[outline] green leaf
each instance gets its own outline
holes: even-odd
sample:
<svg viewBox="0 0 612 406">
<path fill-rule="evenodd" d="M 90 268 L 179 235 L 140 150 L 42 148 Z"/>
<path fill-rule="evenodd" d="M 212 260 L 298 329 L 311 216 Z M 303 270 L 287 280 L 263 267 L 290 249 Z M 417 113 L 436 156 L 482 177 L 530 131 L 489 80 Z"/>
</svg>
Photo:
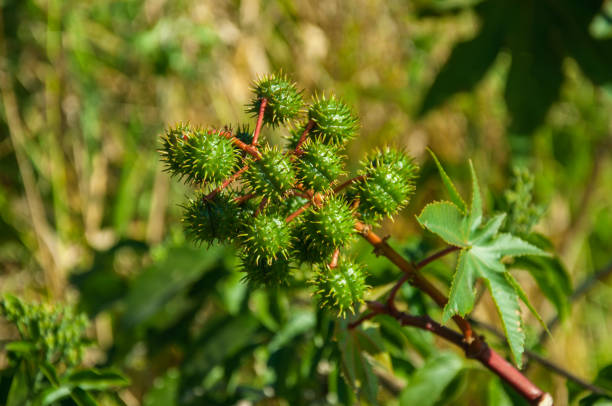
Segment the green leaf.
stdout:
<svg viewBox="0 0 612 406">
<path fill-rule="evenodd" d="M 177 397 L 180 385 L 180 372 L 176 369 L 170 369 L 166 374 L 155 379 L 154 385 L 144 397 L 143 402 L 143 406 L 172 406 L 178 404 Z"/>
<path fill-rule="evenodd" d="M 483 279 L 490 291 L 499 315 L 515 361 L 520 367 L 522 354 L 524 350 L 525 336 L 521 324 L 519 299 L 523 300 L 540 321 L 541 319 L 518 284 L 507 271 L 501 259 L 508 256 L 537 255 L 548 255 L 545 251 L 509 233 L 498 233 L 505 218 L 505 214 L 498 214 L 483 224 L 482 200 L 475 171 L 470 161 L 472 184 L 472 199 L 470 212 L 464 215 L 455 205 L 449 202 L 438 202 L 426 206 L 418 219 L 424 227 L 435 233 L 448 243 L 461 247 L 457 268 L 451 284 L 448 302 L 443 310 L 442 321 L 446 322 L 453 316 L 458 314 L 464 316 L 473 310 L 475 301 L 474 284 L 479 279 Z"/>
<path fill-rule="evenodd" d="M 466 253 L 463 249 L 460 253 L 456 272 L 452 282 L 447 305 L 444 307 L 442 319 L 445 324 L 454 314 L 464 315 L 470 312 L 473 308 L 475 300 L 475 296 L 473 291 L 475 282 L 473 270 L 476 266 L 473 256 Z"/>
<path fill-rule="evenodd" d="M 534 308 L 526 294 L 522 288 L 511 273 L 507 272 L 504 274 L 507 280 L 511 285 L 517 293 L 519 297 L 528 308 L 531 312 L 536 318 L 545 331 L 546 331 L 550 334 L 548 327 L 535 308 Z"/>
<path fill-rule="evenodd" d="M 125 328 L 132 328 L 137 325 L 148 320 L 163 309 L 168 302 L 180 294 L 189 286 L 204 274 L 213 269 L 215 265 L 227 251 L 220 247 L 200 248 L 178 246 L 169 249 L 165 258 L 144 269 L 133 281 L 125 301 L 126 311 L 120 320 L 121 325 Z"/>
<path fill-rule="evenodd" d="M 444 390 L 451 382 L 463 367 L 463 362 L 461 358 L 455 354 L 450 352 L 442 352 L 428 359 L 422 367 L 416 370 L 407 383 L 406 387 L 401 393 L 399 399 L 400 405 L 405 406 L 415 405 L 424 406 L 430 406 L 435 404 L 442 394 Z"/>
<path fill-rule="evenodd" d="M 98 406 L 98 402 L 86 391 L 80 388 L 74 388 L 71 393 L 72 398 L 78 406 Z"/>
<path fill-rule="evenodd" d="M 71 395 L 71 388 L 67 386 L 58 386 L 56 387 L 50 387 L 41 392 L 38 396 L 34 399 L 33 404 L 37 406 L 44 406 L 51 405 L 60 400 Z"/>
<path fill-rule="evenodd" d="M 592 394 L 587 396 L 579 401 L 579 406 L 612 406 L 612 398 L 606 395 Z"/>
<path fill-rule="evenodd" d="M 502 325 L 514 359 L 519 368 L 522 366 L 522 356 L 524 349 L 525 335 L 523 330 L 519 304 L 516 292 L 513 287 L 504 276 L 505 270 L 503 273 L 497 272 L 491 272 L 484 277 L 496 305 L 499 316 L 502 321 Z"/>
<path fill-rule="evenodd" d="M 294 313 L 286 325 L 283 326 L 274 337 L 269 345 L 269 351 L 274 352 L 287 343 L 295 337 L 311 329 L 315 326 L 315 315 L 310 311 L 299 311 Z"/>
<path fill-rule="evenodd" d="M 13 377 L 9 391 L 6 406 L 23 406 L 28 400 L 30 394 L 31 384 L 27 371 L 26 362 L 21 362 L 17 369 L 17 371 Z"/>
<path fill-rule="evenodd" d="M 87 391 L 90 390 L 105 390 L 129 385 L 129 380 L 125 377 L 117 372 L 110 370 L 104 370 L 88 369 L 75 372 L 69 375 L 66 379 L 66 383 L 80 388 Z"/>
<path fill-rule="evenodd" d="M 422 226 L 437 234 L 448 243 L 455 246 L 463 247 L 467 247 L 467 235 L 464 228 L 465 218 L 459 208 L 450 202 L 436 202 L 427 205 L 420 214 L 417 219 Z"/>
<path fill-rule="evenodd" d="M 363 352 L 374 353 L 382 351 L 382 338 L 373 336 L 373 329 L 365 329 L 359 328 L 351 329 L 347 329 L 345 322 L 338 322 L 337 327 L 336 336 L 341 354 L 342 367 L 344 376 L 348 383 L 359 395 L 364 394 L 368 402 L 375 405 L 378 404 L 377 398 L 378 388 L 378 381 L 376 376 L 373 372 L 370 361 Z"/>
<path fill-rule="evenodd" d="M 509 48 L 512 55 L 512 61 L 505 87 L 505 100 L 512 119 L 512 129 L 519 134 L 529 134 L 539 126 L 545 118 L 552 103 L 558 98 L 561 85 L 563 81 L 563 61 L 565 57 L 563 46 L 558 46 L 558 24 L 552 15 L 548 6 L 541 3 L 534 3 L 531 7 L 515 8 L 508 17 L 510 28 L 508 39 Z"/>
<path fill-rule="evenodd" d="M 55 386 L 59 386 L 60 384 L 56 369 L 53 365 L 47 362 L 42 362 L 44 363 L 39 364 L 39 368 L 51 383 L 51 384 Z"/>
<path fill-rule="evenodd" d="M 463 213 L 467 213 L 467 207 L 464 201 L 458 192 L 452 181 L 443 168 L 437 157 L 432 150 L 427 148 L 435 162 L 445 187 L 452 203 L 454 203 Z"/>
<path fill-rule="evenodd" d="M 561 320 L 567 319 L 570 311 L 570 303 L 569 299 L 572 293 L 572 284 L 568 273 L 563 265 L 557 257 L 547 257 L 539 256 L 537 257 L 525 257 L 516 259 L 512 266 L 515 268 L 527 270 L 535 280 L 542 292 L 546 297 L 554 306 Z"/>
<path fill-rule="evenodd" d="M 481 195 L 475 171 L 471 159 L 469 162 L 472 182 L 472 199 L 469 217 L 468 221 L 469 227 L 469 232 L 473 232 L 481 225 L 482 221 L 483 211 L 482 204 Z"/>
<path fill-rule="evenodd" d="M 488 250 L 502 256 L 508 256 L 512 257 L 517 256 L 532 255 L 547 256 L 551 255 L 537 247 L 525 241 L 520 238 L 508 233 L 503 233 L 498 235 L 498 237 L 486 245 L 482 245 Z"/>
<path fill-rule="evenodd" d="M 487 403 L 485 403 L 489 405 L 504 406 L 512 406 L 514 405 L 512 401 L 507 394 L 506 394 L 502 385 L 497 377 L 493 377 L 495 378 L 490 379 L 487 389 Z"/>
<path fill-rule="evenodd" d="M 22 356 L 26 356 L 37 351 L 35 344 L 31 341 L 25 340 L 21 340 L 19 341 L 13 341 L 9 343 L 4 347 L 7 352 L 12 352 L 20 354 Z"/>
<path fill-rule="evenodd" d="M 482 27 L 475 37 L 469 40 L 461 42 L 454 47 L 449 58 L 436 77 L 425 97 L 419 113 L 421 115 L 438 106 L 456 93 L 471 90 L 484 76 L 495 60 L 502 46 L 505 26 L 504 16 L 505 8 L 494 2 L 484 2 L 476 8 L 478 13 L 483 17 Z"/>
</svg>

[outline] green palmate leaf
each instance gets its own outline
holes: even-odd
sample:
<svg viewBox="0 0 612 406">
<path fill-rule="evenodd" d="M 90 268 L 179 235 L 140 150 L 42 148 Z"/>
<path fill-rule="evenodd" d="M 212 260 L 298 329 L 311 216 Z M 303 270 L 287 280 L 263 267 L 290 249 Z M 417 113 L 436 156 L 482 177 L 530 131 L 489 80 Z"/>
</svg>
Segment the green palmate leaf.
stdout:
<svg viewBox="0 0 612 406">
<path fill-rule="evenodd" d="M 474 168 L 470 163 L 472 179 L 472 200 L 469 213 L 464 214 L 451 202 L 440 202 L 431 204 L 425 207 L 418 220 L 424 227 L 435 233 L 448 243 L 462 248 L 452 283 L 448 302 L 443 311 L 443 322 L 448 321 L 454 314 L 465 315 L 473 309 L 475 301 L 474 285 L 477 279 L 483 279 L 490 291 L 496 306 L 515 361 L 520 365 L 524 347 L 525 337 L 521 324 L 519 299 L 524 301 L 532 312 L 541 320 L 539 316 L 518 284 L 502 264 L 501 259 L 508 256 L 537 255 L 548 255 L 539 248 L 509 233 L 498 233 L 506 214 L 498 214 L 483 224 L 482 200 Z"/>
<path fill-rule="evenodd" d="M 455 205 L 449 202 L 435 202 L 427 205 L 423 210 L 417 219 L 422 226 L 439 235 L 443 240 L 452 245 L 463 247 L 467 247 L 467 240 L 468 236 L 465 232 L 464 226 L 465 222 L 465 217 Z"/>
<path fill-rule="evenodd" d="M 515 290 L 520 298 L 525 304 L 531 312 L 536 318 L 544 329 L 546 331 L 550 334 L 548 327 L 535 308 L 531 303 L 528 298 L 526 294 L 522 288 L 518 283 L 512 274 L 506 272 L 505 276 L 508 281 Z"/>
<path fill-rule="evenodd" d="M 468 212 L 467 211 L 467 207 L 464 201 L 458 192 L 452 181 L 442 166 L 437 157 L 431 149 L 428 149 L 437 166 L 440 176 L 449 196 L 450 200 L 464 213 Z"/>
<path fill-rule="evenodd" d="M 523 329 L 519 303 L 518 295 L 514 288 L 505 277 L 505 269 L 499 269 L 499 272 L 491 272 L 483 276 L 490 291 L 497 308 L 498 313 L 502 322 L 503 329 L 510 347 L 511 352 L 516 364 L 520 367 L 522 366 L 522 354 L 524 350 L 525 336 Z"/>
</svg>

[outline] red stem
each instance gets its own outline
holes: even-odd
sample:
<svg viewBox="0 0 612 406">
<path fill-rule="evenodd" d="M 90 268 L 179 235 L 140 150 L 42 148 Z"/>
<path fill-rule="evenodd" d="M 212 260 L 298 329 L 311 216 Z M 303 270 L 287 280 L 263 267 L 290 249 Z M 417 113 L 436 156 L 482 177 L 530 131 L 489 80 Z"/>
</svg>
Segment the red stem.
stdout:
<svg viewBox="0 0 612 406">
<path fill-rule="evenodd" d="M 411 326 L 426 330 L 462 348 L 468 358 L 476 359 L 510 385 L 532 405 L 551 406 L 554 402 L 549 394 L 543 392 L 496 352 L 492 349 L 481 339 L 475 340 L 470 344 L 466 343 L 463 335 L 447 327 L 441 325 L 428 316 L 415 316 L 399 311 L 392 306 L 378 302 L 367 302 L 371 312 L 362 317 L 359 321 L 371 318 L 378 314 L 386 314 L 398 320 L 402 326 Z M 349 328 L 353 328 L 355 323 L 349 324 Z"/>
<path fill-rule="evenodd" d="M 309 133 L 312 129 L 314 127 L 315 123 L 313 120 L 309 120 L 306 126 L 297 143 L 293 153 L 296 155 L 300 155 L 302 151 L 301 152 L 301 147 L 306 140 L 307 137 Z"/>
<path fill-rule="evenodd" d="M 424 259 L 414 266 L 415 270 L 419 270 L 426 266 L 430 263 L 446 255 L 455 251 L 459 250 L 460 247 L 450 246 Z M 404 273 L 403 275 L 392 288 L 387 302 L 388 305 L 394 307 L 394 301 L 397 294 L 402 285 L 410 278 L 410 273 Z"/>
<path fill-rule="evenodd" d="M 216 188 L 211 192 L 208 195 L 204 196 L 203 200 L 207 201 L 212 199 L 219 193 L 232 183 L 242 175 L 249 167 L 250 166 L 246 165 L 236 172 L 230 177 L 223 182 L 220 186 Z"/>
<path fill-rule="evenodd" d="M 306 203 L 301 207 L 292 213 L 285 219 L 286 223 L 290 223 L 292 221 L 306 210 L 312 205 L 312 201 L 310 201 Z"/>
<path fill-rule="evenodd" d="M 227 131 L 221 131 L 219 135 L 229 139 L 234 143 L 234 145 L 251 155 L 256 159 L 260 159 L 261 155 L 256 147 L 247 144 L 243 142 L 234 136 L 231 132 Z"/>
<path fill-rule="evenodd" d="M 268 198 L 267 197 L 263 197 L 259 205 L 254 214 L 254 217 L 257 217 L 263 209 L 264 209 L 268 202 Z"/>
<path fill-rule="evenodd" d="M 339 258 L 339 250 L 340 249 L 336 248 L 332 256 L 329 266 L 330 269 L 333 269 L 337 267 Z"/>
<path fill-rule="evenodd" d="M 233 200 L 239 205 L 240 205 L 253 198 L 257 196 L 258 195 L 254 193 L 250 193 L 242 196 L 237 197 Z"/>
<path fill-rule="evenodd" d="M 251 146 L 255 146 L 257 145 L 261 129 L 263 124 L 263 120 L 266 106 L 267 106 L 268 101 L 266 98 L 262 98 L 258 115 L 256 126 L 254 133 L 252 142 Z"/>
<path fill-rule="evenodd" d="M 353 183 L 360 182 L 364 180 L 365 180 L 366 176 L 362 175 L 349 179 L 341 184 L 334 188 L 334 193 L 337 193 L 342 190 L 349 186 Z"/>
</svg>

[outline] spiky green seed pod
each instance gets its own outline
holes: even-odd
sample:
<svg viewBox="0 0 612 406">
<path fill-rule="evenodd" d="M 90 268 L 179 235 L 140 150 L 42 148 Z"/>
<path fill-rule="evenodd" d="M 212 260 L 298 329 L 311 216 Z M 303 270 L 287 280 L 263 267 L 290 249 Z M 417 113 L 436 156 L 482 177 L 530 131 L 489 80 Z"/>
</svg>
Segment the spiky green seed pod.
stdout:
<svg viewBox="0 0 612 406">
<path fill-rule="evenodd" d="M 294 195 L 288 197 L 282 201 L 280 208 L 280 212 L 286 217 L 293 213 L 307 203 L 310 200 L 301 196 Z"/>
<path fill-rule="evenodd" d="M 349 261 L 343 261 L 341 260 L 336 268 L 330 268 L 327 264 L 324 268 L 317 271 L 313 280 L 316 289 L 316 293 L 320 300 L 322 306 L 338 311 L 338 315 L 344 315 L 347 310 L 355 313 L 355 307 L 364 302 L 364 298 L 368 288 L 366 281 L 366 275 L 362 265 Z"/>
<path fill-rule="evenodd" d="M 312 135 L 320 137 L 325 142 L 331 144 L 343 145 L 354 137 L 358 128 L 358 120 L 352 113 L 349 107 L 332 95 L 328 98 L 324 96 L 316 98 L 308 111 L 308 118 L 316 123 L 311 131 Z"/>
<path fill-rule="evenodd" d="M 233 173 L 238 158 L 238 154 L 230 140 L 220 135 L 220 131 L 196 129 L 184 124 L 180 124 L 176 127 L 168 130 L 162 140 L 162 148 L 160 152 L 163 160 L 166 164 L 166 170 L 173 175 L 191 182 L 210 182 L 217 183 L 221 182 Z"/>
<path fill-rule="evenodd" d="M 290 226 L 285 221 L 284 216 L 273 213 L 261 213 L 257 216 L 254 216 L 240 235 L 241 247 L 244 255 L 250 257 L 256 264 L 263 263 L 270 265 L 279 258 L 284 259 L 288 258 L 291 247 L 291 240 L 292 238 Z"/>
<path fill-rule="evenodd" d="M 192 239 L 198 243 L 206 243 L 211 244 L 217 241 L 222 243 L 233 241 L 238 232 L 238 224 L 237 220 L 241 214 L 241 210 L 235 202 L 232 196 L 228 194 L 220 194 L 216 196 L 211 200 L 204 200 L 204 193 L 198 193 L 184 208 L 184 215 L 183 219 L 184 227 L 187 233 Z"/>
<path fill-rule="evenodd" d="M 253 89 L 255 96 L 247 108 L 247 112 L 251 113 L 256 117 L 259 113 L 262 101 L 265 98 L 267 102 L 264 114 L 264 122 L 272 126 L 276 126 L 296 117 L 299 113 L 303 103 L 301 92 L 297 90 L 295 84 L 282 74 L 274 74 L 262 78 L 255 82 Z"/>
<path fill-rule="evenodd" d="M 305 226 L 308 227 L 306 238 L 308 243 L 313 243 L 335 248 L 343 246 L 351 241 L 355 234 L 353 214 L 351 210 L 341 197 L 331 195 L 324 203 L 322 207 L 316 208 L 309 211 L 305 217 Z"/>
<path fill-rule="evenodd" d="M 319 140 L 311 140 L 302 146 L 302 152 L 296 164 L 298 180 L 308 189 L 312 189 L 316 192 L 323 192 L 329 190 L 343 172 L 343 160 L 338 147 L 332 144 L 326 144 Z"/>
<path fill-rule="evenodd" d="M 245 173 L 245 179 L 247 183 L 253 191 L 273 200 L 278 200 L 293 186 L 296 180 L 296 175 L 289 157 L 276 148 L 266 148 L 261 153 L 261 157 L 258 161 L 252 158 L 248 160 L 249 169 Z"/>
<path fill-rule="evenodd" d="M 235 130 L 233 130 L 233 135 L 237 138 L 244 143 L 249 145 L 252 143 L 253 139 L 253 132 L 248 124 L 243 124 L 245 125 L 241 125 L 237 126 Z"/>
<path fill-rule="evenodd" d="M 290 263 L 288 260 L 280 258 L 274 261 L 270 264 L 262 261 L 258 262 L 254 261 L 252 257 L 246 256 L 241 257 L 241 271 L 245 273 L 244 280 L 253 285 L 257 286 L 262 285 L 270 287 L 275 286 L 287 286 L 291 269 Z"/>
<path fill-rule="evenodd" d="M 318 238 L 313 238 L 311 233 L 313 232 L 311 225 L 305 219 L 299 219 L 293 230 L 292 250 L 292 258 L 300 263 L 312 264 L 329 263 L 332 257 L 335 247 Z"/>
<path fill-rule="evenodd" d="M 292 123 L 288 129 L 289 131 L 285 138 L 287 142 L 287 149 L 292 150 L 296 148 L 299 141 L 306 128 L 307 124 L 301 123 Z"/>
<path fill-rule="evenodd" d="M 410 196 L 414 190 L 414 180 L 417 175 L 417 167 L 406 153 L 388 148 L 375 154 L 366 160 L 362 174 L 365 175 L 365 180 L 355 185 L 356 191 L 360 201 L 358 211 L 365 223 L 374 223 L 386 216 L 392 216 L 408 203 Z"/>
</svg>

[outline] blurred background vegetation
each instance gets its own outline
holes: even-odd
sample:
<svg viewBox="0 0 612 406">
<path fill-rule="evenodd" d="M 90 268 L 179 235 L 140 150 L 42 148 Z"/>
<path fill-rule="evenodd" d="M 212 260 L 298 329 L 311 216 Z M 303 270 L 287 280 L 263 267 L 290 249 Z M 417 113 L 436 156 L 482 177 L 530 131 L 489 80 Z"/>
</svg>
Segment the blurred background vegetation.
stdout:
<svg viewBox="0 0 612 406">
<path fill-rule="evenodd" d="M 255 290 L 241 283 L 231 248 L 193 246 L 182 234 L 180 204 L 189 190 L 162 171 L 157 151 L 159 136 L 167 126 L 183 121 L 212 126 L 245 123 L 250 83 L 261 74 L 281 70 L 292 76 L 307 96 L 332 90 L 354 108 L 361 121 L 361 133 L 347 151 L 352 167 L 372 148 L 389 144 L 404 146 L 422 166 L 416 197 L 398 221 L 384 225 L 394 244 L 417 261 L 436 241 L 422 233 L 413 217 L 427 201 L 442 198 L 441 183 L 425 148 L 434 150 L 463 191 L 468 191 L 467 159 L 475 161 L 490 213 L 500 207 L 504 190 L 512 185 L 512 168 L 518 164 L 535 175 L 534 198 L 545 210 L 535 229 L 552 240 L 571 283 L 549 281 L 559 298 L 551 304 L 528 273 L 517 274 L 544 319 L 551 319 L 570 302 L 570 292 L 593 274 L 612 267 L 612 2 L 523 0 L 515 5 L 503 0 L 480 2 L 468 0 L 357 0 L 351 1 L 261 0 L 223 1 L 203 0 L 1 0 L 0 9 L 0 293 L 10 292 L 28 300 L 72 303 L 91 318 L 88 335 L 98 343 L 86 353 L 85 364 L 121 368 L 132 385 L 100 400 L 104 404 L 148 405 L 199 404 L 348 404 L 354 397 L 339 377 L 338 348 L 332 344 L 334 318 L 316 308 L 307 290 L 297 287 L 280 291 Z M 439 344 L 436 352 L 433 337 L 381 321 L 384 341 L 390 350 L 378 372 L 381 404 L 518 404 L 490 373 Z M 572 304 L 568 314 L 549 339 L 538 341 L 539 329 L 531 319 L 530 348 L 587 381 L 593 381 L 601 369 L 612 362 L 612 290 L 605 280 L 596 282 Z M 563 405 L 577 399 L 575 386 L 534 362 L 526 373 Z M 368 260 L 373 286 L 392 281 L 400 272 L 371 255 Z M 439 387 L 420 403 L 408 389 L 427 381 L 427 374 L 436 378 Z M 450 261 L 427 270 L 442 287 L 453 271 Z M 402 294 L 413 308 L 431 308 L 431 303 L 406 286 Z M 474 316 L 495 325 L 497 317 L 485 298 Z M 2 321 L 0 339 L 9 341 L 16 333 Z M 491 344 L 503 349 L 503 343 L 491 335 Z M 0 368 L 7 368 L 8 360 L 2 352 Z M 267 129 L 273 140 L 281 135 Z"/>
</svg>

